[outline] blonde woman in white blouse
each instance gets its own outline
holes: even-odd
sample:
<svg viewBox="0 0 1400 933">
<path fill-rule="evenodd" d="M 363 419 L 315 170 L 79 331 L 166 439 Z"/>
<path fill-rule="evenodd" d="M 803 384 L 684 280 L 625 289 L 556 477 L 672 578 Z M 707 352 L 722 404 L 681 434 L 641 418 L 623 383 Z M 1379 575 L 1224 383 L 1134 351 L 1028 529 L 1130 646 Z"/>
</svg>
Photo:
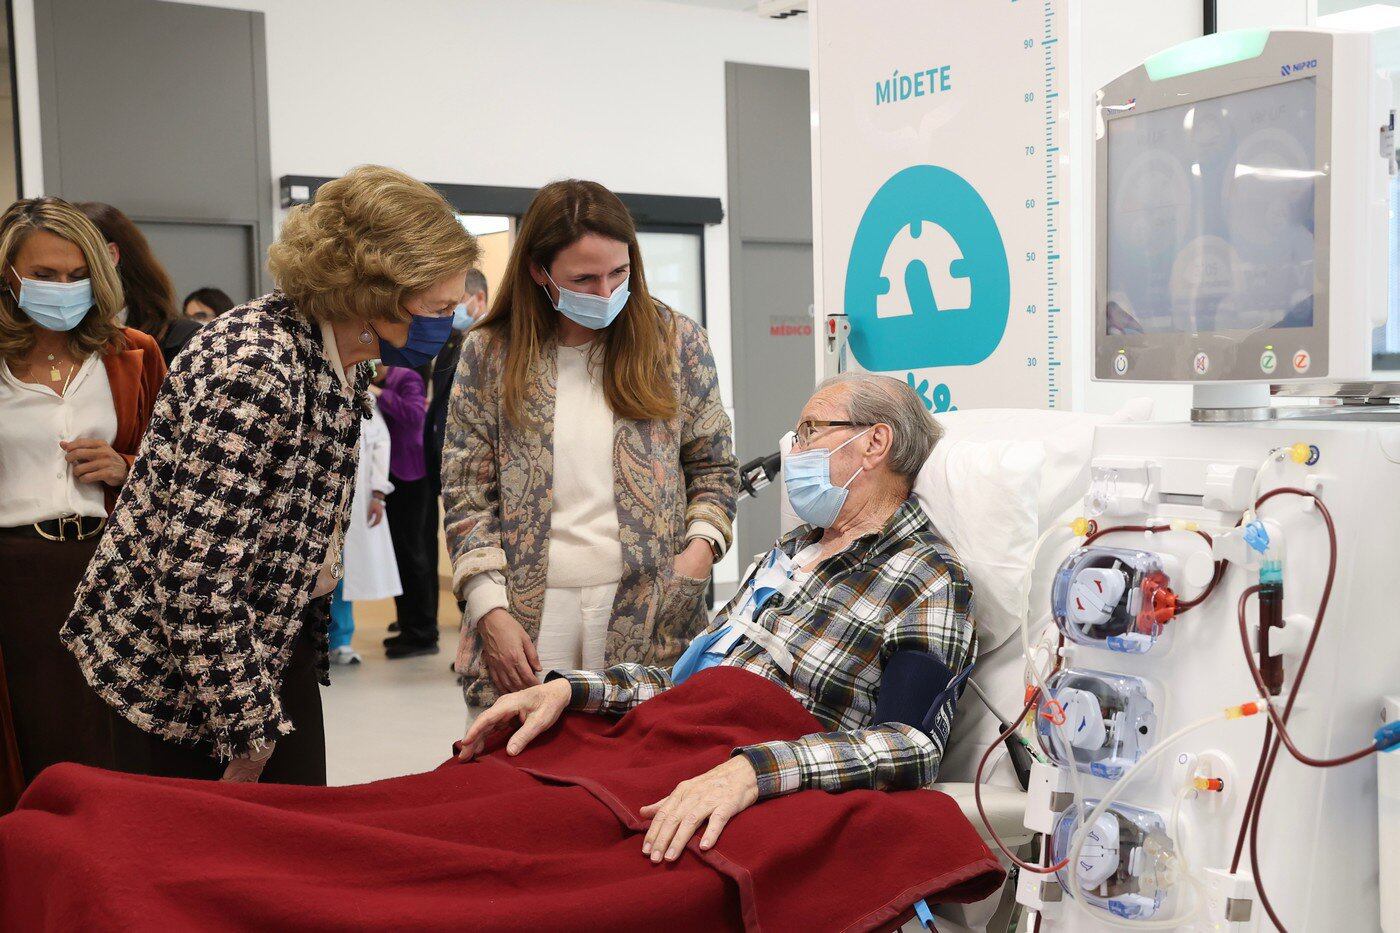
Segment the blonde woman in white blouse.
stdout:
<svg viewBox="0 0 1400 933">
<path fill-rule="evenodd" d="M 75 591 L 136 453 L 166 369 L 157 345 L 148 335 L 116 324 L 123 301 L 119 280 L 102 234 L 75 207 L 57 198 L 15 201 L 0 219 L 0 450 L 0 593 L 0 655 L 0 704 L 8 692 L 9 708 L 0 705 L 0 813 L 10 808 L 4 788 L 31 780 L 42 768 L 62 760 L 109 766 L 111 745 L 104 706 L 85 683 L 74 660 L 59 641 L 58 631 L 73 606 Z M 7 732 L 12 732 L 20 760 L 6 760 Z"/>
</svg>

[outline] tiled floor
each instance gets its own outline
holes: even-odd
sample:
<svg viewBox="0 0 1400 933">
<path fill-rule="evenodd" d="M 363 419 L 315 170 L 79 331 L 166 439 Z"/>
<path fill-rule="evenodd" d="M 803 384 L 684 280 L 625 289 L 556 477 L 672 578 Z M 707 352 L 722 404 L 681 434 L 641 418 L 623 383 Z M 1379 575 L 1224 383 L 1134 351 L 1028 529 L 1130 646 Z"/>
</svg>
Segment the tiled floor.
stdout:
<svg viewBox="0 0 1400 933">
<path fill-rule="evenodd" d="M 467 711 L 454 674 L 449 671 L 457 640 L 458 620 L 455 600 L 445 592 L 440 602 L 441 654 L 392 661 L 385 659 L 382 641 L 394 616 L 393 600 L 356 603 L 356 629 L 352 644 L 364 659 L 361 665 L 331 667 L 331 686 L 322 690 L 328 758 L 328 780 L 331 785 L 354 784 L 428 770 L 445 761 L 451 754 L 451 743 L 463 735 Z"/>
</svg>

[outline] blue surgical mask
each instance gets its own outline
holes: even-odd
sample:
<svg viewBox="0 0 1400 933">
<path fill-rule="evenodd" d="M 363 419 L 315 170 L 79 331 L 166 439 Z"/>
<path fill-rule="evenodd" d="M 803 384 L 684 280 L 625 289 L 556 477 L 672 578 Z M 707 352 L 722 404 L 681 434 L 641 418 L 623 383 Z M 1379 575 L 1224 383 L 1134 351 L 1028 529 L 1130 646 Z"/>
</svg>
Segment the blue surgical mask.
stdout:
<svg viewBox="0 0 1400 933">
<path fill-rule="evenodd" d="M 803 522 L 826 529 L 834 524 L 847 497 L 849 488 L 863 468 L 857 470 L 842 487 L 834 486 L 830 480 L 830 459 L 832 454 L 871 430 L 867 428 L 831 450 L 816 449 L 788 455 L 783 462 L 784 483 L 787 495 L 794 512 Z"/>
<path fill-rule="evenodd" d="M 466 303 L 461 303 L 455 307 L 452 320 L 452 329 L 461 332 L 468 330 L 474 322 L 474 318 L 470 313 Z"/>
<path fill-rule="evenodd" d="M 546 275 L 559 293 L 558 303 L 551 301 L 556 310 L 577 324 L 593 330 L 600 330 L 610 325 L 621 312 L 630 295 L 629 287 L 630 276 L 619 285 L 609 298 L 572 291 L 558 286 L 546 270 Z"/>
<path fill-rule="evenodd" d="M 454 316 L 428 317 L 415 315 L 410 324 L 405 345 L 397 348 L 380 337 L 380 359 L 385 365 L 412 368 L 418 368 L 432 361 L 448 340 L 452 332 L 454 321 Z"/>
<path fill-rule="evenodd" d="M 69 283 L 51 282 L 22 278 L 15 272 L 21 283 L 21 288 L 16 300 L 20 308 L 40 327 L 50 331 L 65 332 L 77 327 L 94 305 L 91 280 L 85 279 Z"/>
</svg>

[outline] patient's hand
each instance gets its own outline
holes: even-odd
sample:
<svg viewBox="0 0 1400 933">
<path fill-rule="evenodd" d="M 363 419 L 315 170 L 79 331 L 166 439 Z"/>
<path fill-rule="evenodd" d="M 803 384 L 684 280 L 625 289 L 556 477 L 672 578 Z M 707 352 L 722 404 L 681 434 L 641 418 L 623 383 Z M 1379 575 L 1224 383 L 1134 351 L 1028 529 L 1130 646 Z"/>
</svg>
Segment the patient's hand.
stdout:
<svg viewBox="0 0 1400 933">
<path fill-rule="evenodd" d="M 728 820 L 758 801 L 758 781 L 753 767 L 744 756 L 736 756 L 706 773 L 681 783 L 664 799 L 641 809 L 640 816 L 652 819 L 641 851 L 655 863 L 676 860 L 701 823 L 709 821 L 699 847 L 705 851 L 715 845 Z"/>
<path fill-rule="evenodd" d="M 508 727 L 516 720 L 520 720 L 521 726 L 508 741 L 506 749 L 509 755 L 519 754 L 534 738 L 554 725 L 569 703 L 571 695 L 571 686 L 567 680 L 561 678 L 500 697 L 492 706 L 480 714 L 467 730 L 458 757 L 461 761 L 470 761 L 482 751 L 489 736 L 497 730 Z"/>
</svg>

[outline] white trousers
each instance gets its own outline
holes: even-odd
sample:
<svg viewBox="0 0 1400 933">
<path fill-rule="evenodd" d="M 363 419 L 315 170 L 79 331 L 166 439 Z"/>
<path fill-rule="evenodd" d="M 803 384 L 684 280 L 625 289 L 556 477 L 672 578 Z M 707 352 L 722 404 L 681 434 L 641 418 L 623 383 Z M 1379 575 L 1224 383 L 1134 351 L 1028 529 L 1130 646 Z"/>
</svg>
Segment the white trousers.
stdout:
<svg viewBox="0 0 1400 933">
<path fill-rule="evenodd" d="M 605 666 L 604 651 L 610 618 L 618 583 L 579 587 L 546 588 L 542 611 L 537 651 L 542 670 L 600 670 Z"/>
</svg>

